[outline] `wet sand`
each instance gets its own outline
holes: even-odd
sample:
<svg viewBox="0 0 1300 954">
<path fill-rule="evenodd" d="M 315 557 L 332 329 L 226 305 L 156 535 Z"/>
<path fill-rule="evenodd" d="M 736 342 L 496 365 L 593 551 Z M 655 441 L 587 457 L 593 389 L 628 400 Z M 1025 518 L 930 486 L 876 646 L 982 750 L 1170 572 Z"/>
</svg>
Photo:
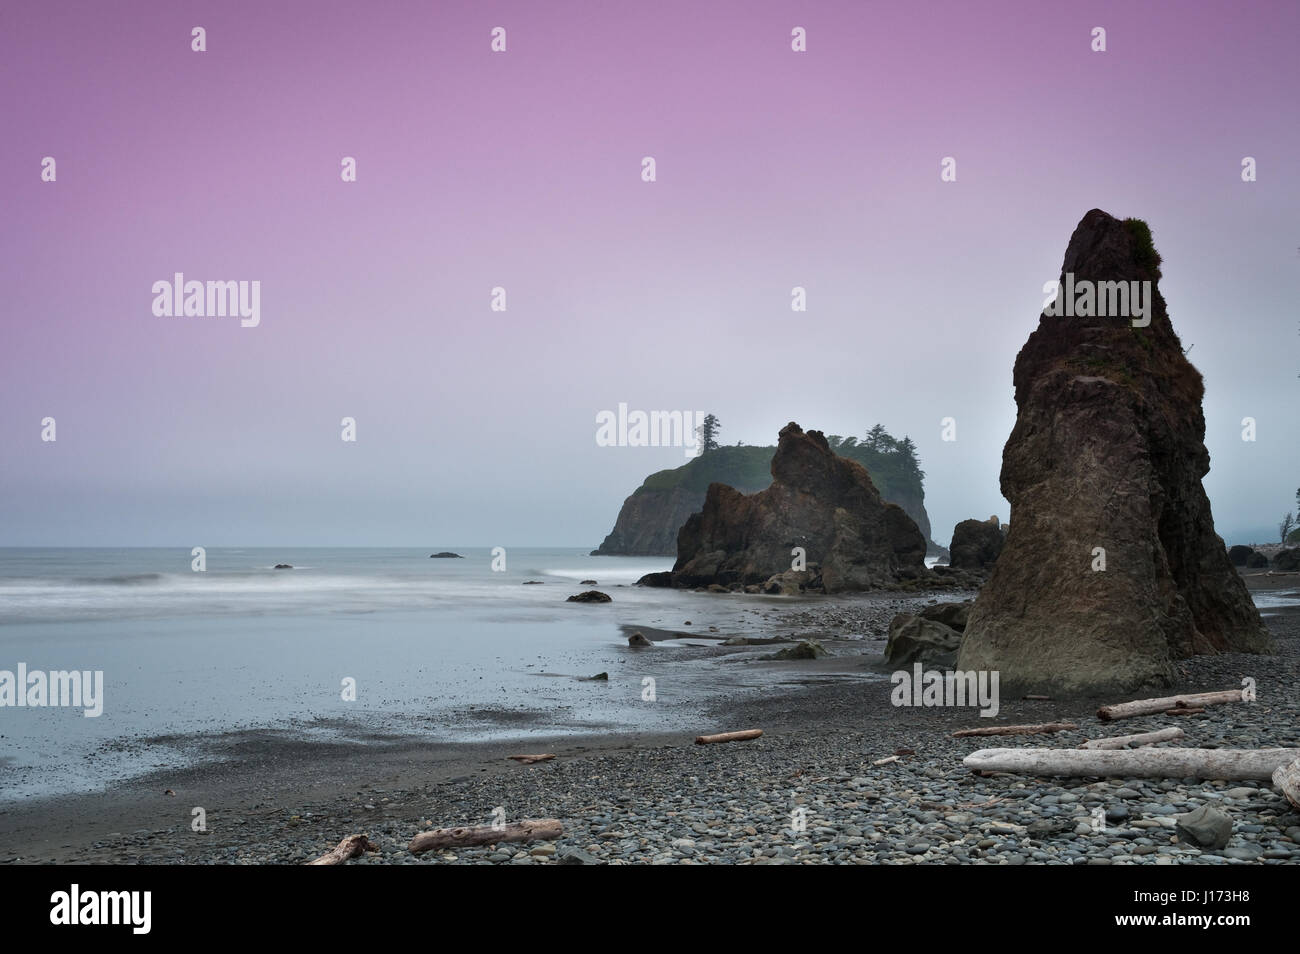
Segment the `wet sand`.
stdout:
<svg viewBox="0 0 1300 954">
<path fill-rule="evenodd" d="M 623 806 L 641 803 L 651 819 L 682 777 L 726 770 L 728 795 L 760 789 L 786 768 L 824 780 L 848 772 L 869 773 L 892 799 L 891 779 L 914 773 L 945 778 L 954 787 L 969 784 L 959 756 L 979 746 L 948 737 L 953 729 L 982 723 L 974 710 L 895 708 L 889 704 L 889 683 L 878 674 L 884 642 L 878 620 L 891 614 L 897 598 L 800 602 L 768 619 L 769 636 L 856 630 L 856 638 L 833 641 L 829 659 L 793 664 L 757 660 L 772 647 L 717 647 L 715 666 L 761 667 L 787 676 L 761 692 L 719 701 L 692 731 L 579 736 L 534 734 L 525 741 L 450 743 L 328 722 L 313 727 L 333 738 L 315 742 L 298 731 L 257 729 L 207 737 L 157 738 L 137 743 L 190 746 L 195 763 L 114 785 L 103 794 L 53 797 L 6 806 L 0 812 L 0 862 L 299 863 L 355 831 L 386 832 L 383 861 L 413 861 L 402 850 L 410 835 L 431 825 L 484 824 L 493 804 L 512 804 L 512 817 L 556 813 L 594 849 L 617 788 Z M 1258 681 L 1261 702 L 1249 709 L 1223 705 L 1179 724 L 1242 744 L 1300 745 L 1297 688 L 1300 683 L 1300 607 L 1265 610 L 1281 652 L 1273 657 L 1229 656 L 1185 660 L 1186 692 L 1230 688 L 1246 673 Z M 1087 729 L 1099 700 L 1003 701 L 999 722 L 1075 721 Z M 1300 824 L 1273 796 L 1263 810 L 1281 841 L 1271 849 L 1276 863 L 1288 861 L 1286 829 Z M 766 735 L 756 743 L 696 747 L 694 734 L 761 726 Z M 544 729 L 550 713 L 511 708 L 500 711 L 502 723 Z M 1248 577 L 1252 590 L 1300 589 L 1300 577 Z M 899 749 L 914 749 L 890 776 L 869 766 Z M 506 757 L 521 752 L 555 752 L 556 761 L 523 767 Z M 746 852 L 768 843 L 761 825 L 752 839 L 746 831 L 738 835 Z M 191 830 L 193 808 L 206 811 L 207 832 Z M 732 863 L 743 857 L 729 848 L 711 860 Z M 778 833 L 776 853 L 755 858 L 781 860 L 786 846 Z M 490 861 L 485 848 L 463 860 Z M 928 862 L 934 847 L 915 859 Z M 864 849 L 852 845 L 857 864 Z"/>
</svg>

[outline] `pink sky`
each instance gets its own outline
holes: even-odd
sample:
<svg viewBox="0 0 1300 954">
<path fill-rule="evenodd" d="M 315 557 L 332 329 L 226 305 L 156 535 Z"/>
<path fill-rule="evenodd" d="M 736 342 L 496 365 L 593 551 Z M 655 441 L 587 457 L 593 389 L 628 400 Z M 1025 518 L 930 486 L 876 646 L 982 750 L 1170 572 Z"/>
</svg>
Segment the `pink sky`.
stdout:
<svg viewBox="0 0 1300 954">
<path fill-rule="evenodd" d="M 1162 288 L 1176 327 L 1206 379 L 1210 494 L 1222 534 L 1261 536 L 1293 502 L 1296 485 L 1296 302 L 1300 247 L 1294 3 L 1075 4 L 1001 3 L 255 3 L 19 4 L 0 15 L 3 337 L 0 341 L 0 544 L 598 544 L 643 476 L 682 461 L 680 450 L 596 447 L 595 414 L 619 406 L 717 412 L 724 442 L 771 443 L 784 422 L 859 436 L 876 420 L 918 443 L 936 540 L 967 516 L 1008 515 L 997 482 L 1001 448 L 1014 420 L 1010 372 L 1076 222 L 1092 207 L 1148 219 L 1166 263 Z M 180 271 L 194 279 L 261 281 L 262 323 L 153 317 L 151 285 Z M 793 285 L 808 288 L 809 312 L 790 313 Z M 1241 157 L 1257 157 L 1259 181 L 1240 181 Z M 357 443 L 339 440 L 341 417 L 358 419 Z M 507 28 L 508 52 L 490 52 L 490 29 Z M 1240 441 L 1241 417 L 1258 418 L 1258 441 Z M 790 51 L 791 27 L 807 28 L 808 52 Z M 357 158 L 358 182 L 340 181 L 341 157 Z M 939 182 L 942 157 L 957 158 L 958 181 Z M 958 442 L 939 441 L 944 416 L 958 418 Z M 40 420 L 57 418 L 58 442 L 40 442 Z M 1107 28 L 1107 53 L 1089 50 L 1092 27 Z M 41 157 L 57 158 L 58 181 L 41 182 Z M 507 288 L 508 312 L 488 309 L 495 285 Z M 658 182 L 640 181 L 644 155 L 656 157 Z M 207 52 L 190 51 L 193 26 L 207 28 Z"/>
</svg>

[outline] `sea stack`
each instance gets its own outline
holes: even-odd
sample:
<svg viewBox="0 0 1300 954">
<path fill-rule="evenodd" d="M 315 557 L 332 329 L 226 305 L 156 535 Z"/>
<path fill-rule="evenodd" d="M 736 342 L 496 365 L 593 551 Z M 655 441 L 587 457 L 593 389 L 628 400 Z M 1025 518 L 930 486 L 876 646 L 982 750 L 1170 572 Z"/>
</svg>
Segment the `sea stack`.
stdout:
<svg viewBox="0 0 1300 954">
<path fill-rule="evenodd" d="M 678 557 L 671 576 L 673 586 L 761 585 L 775 576 L 796 577 L 808 588 L 828 593 L 870 589 L 925 575 L 926 540 L 915 523 L 900 506 L 883 501 L 864 466 L 833 453 L 823 433 L 814 430 L 806 433 L 794 422 L 781 429 L 778 446 L 771 462 L 772 485 L 748 496 L 720 482 L 709 485 L 702 511 L 691 516 L 678 533 Z M 802 548 L 806 568 L 801 569 L 795 548 Z"/>
<path fill-rule="evenodd" d="M 1017 421 L 1003 451 L 1000 489 L 1011 505 L 1010 531 L 989 579 L 972 607 L 958 662 L 961 670 L 999 670 L 1004 692 L 1039 691 L 1062 695 L 1112 693 L 1171 683 L 1176 677 L 1175 661 L 1193 654 L 1271 651 L 1271 639 L 1215 528 L 1201 480 L 1208 471 L 1201 375 L 1186 358 L 1158 288 L 1160 259 L 1145 223 L 1091 210 L 1072 233 L 1060 280 L 1075 298 L 1065 318 L 1043 313 L 1013 366 Z M 1119 282 L 1143 298 L 1121 303 Z"/>
</svg>

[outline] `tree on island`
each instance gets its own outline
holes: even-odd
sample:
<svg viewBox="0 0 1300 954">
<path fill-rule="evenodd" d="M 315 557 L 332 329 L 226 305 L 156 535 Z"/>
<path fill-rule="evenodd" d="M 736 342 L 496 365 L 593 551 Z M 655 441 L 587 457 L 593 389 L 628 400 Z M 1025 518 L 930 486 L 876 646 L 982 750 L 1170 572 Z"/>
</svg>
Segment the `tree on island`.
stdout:
<svg viewBox="0 0 1300 954">
<path fill-rule="evenodd" d="M 1292 513 L 1288 512 L 1283 519 L 1279 526 L 1280 538 L 1280 542 L 1285 545 L 1293 530 L 1298 528 Z"/>
<path fill-rule="evenodd" d="M 923 479 L 925 475 L 919 466 L 916 450 L 916 446 L 906 434 L 903 439 L 895 444 L 896 450 L 904 457 L 902 462 L 904 473 L 914 477 L 919 481 Z"/>
<path fill-rule="evenodd" d="M 701 425 L 697 427 L 696 431 L 699 441 L 701 455 L 718 449 L 719 445 L 717 438 L 720 428 L 720 421 L 714 414 L 710 413 L 704 419 Z"/>
<path fill-rule="evenodd" d="M 889 434 L 882 424 L 877 423 L 867 432 L 863 445 L 869 450 L 880 453 L 884 453 L 892 451 L 896 445 L 894 438 Z"/>
</svg>

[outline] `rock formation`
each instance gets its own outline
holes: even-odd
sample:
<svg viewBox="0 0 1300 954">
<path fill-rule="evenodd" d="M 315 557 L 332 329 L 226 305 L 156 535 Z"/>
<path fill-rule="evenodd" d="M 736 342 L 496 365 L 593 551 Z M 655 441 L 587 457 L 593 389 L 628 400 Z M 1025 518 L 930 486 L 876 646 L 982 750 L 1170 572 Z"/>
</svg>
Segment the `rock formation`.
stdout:
<svg viewBox="0 0 1300 954">
<path fill-rule="evenodd" d="M 1256 552 L 1251 547 L 1243 545 L 1233 545 L 1228 550 L 1229 561 L 1236 567 L 1245 567 L 1250 556 Z"/>
<path fill-rule="evenodd" d="M 949 549 L 950 556 L 949 563 L 953 568 L 971 570 L 988 570 L 996 562 L 1004 543 L 1004 534 L 995 515 L 987 521 L 970 519 L 957 523 Z"/>
<path fill-rule="evenodd" d="M 718 482 L 709 486 L 702 510 L 689 518 L 678 534 L 678 557 L 671 576 L 676 586 L 756 585 L 791 570 L 808 574 L 808 586 L 830 592 L 868 589 L 923 575 L 926 541 L 914 521 L 900 507 L 883 502 L 864 467 L 834 454 L 820 431 L 804 432 L 793 422 L 781 430 L 778 448 L 771 461 L 772 485 L 750 496 Z M 794 547 L 804 548 L 807 569 L 792 568 Z"/>
<path fill-rule="evenodd" d="M 1279 551 L 1274 556 L 1270 565 L 1273 570 L 1284 572 L 1292 572 L 1300 570 L 1300 548 L 1292 548 Z"/>
<path fill-rule="evenodd" d="M 1018 418 L 1002 454 L 1001 490 L 1011 505 L 1011 526 L 1001 555 L 971 612 L 959 658 L 959 669 L 1000 670 L 1003 691 L 1044 690 L 1054 693 L 1118 692 L 1174 680 L 1176 659 L 1197 653 L 1270 651 L 1270 638 L 1215 529 L 1201 479 L 1210 469 L 1204 434 L 1202 377 L 1185 357 L 1158 289 L 1160 260 L 1144 222 L 1118 220 L 1095 208 L 1086 214 L 1071 237 L 1062 267 L 1062 286 L 1114 293 L 1119 286 L 1081 286 L 1080 282 L 1150 282 L 1148 316 L 1056 317 L 1044 314 L 1017 357 L 1013 371 Z"/>
<path fill-rule="evenodd" d="M 776 448 L 751 446 L 722 446 L 675 469 L 653 473 L 622 505 L 613 528 L 593 555 L 676 555 L 677 533 L 692 514 L 701 511 L 709 483 L 724 483 L 745 494 L 757 493 L 771 485 L 770 462 Z M 883 499 L 901 506 L 915 522 L 929 542 L 931 529 L 924 502 L 924 489 L 921 480 L 895 474 L 887 478 L 867 469 Z M 848 453 L 870 458 L 870 452 L 856 446 Z M 929 547 L 931 555 L 943 553 L 943 548 L 931 541 Z"/>
</svg>

